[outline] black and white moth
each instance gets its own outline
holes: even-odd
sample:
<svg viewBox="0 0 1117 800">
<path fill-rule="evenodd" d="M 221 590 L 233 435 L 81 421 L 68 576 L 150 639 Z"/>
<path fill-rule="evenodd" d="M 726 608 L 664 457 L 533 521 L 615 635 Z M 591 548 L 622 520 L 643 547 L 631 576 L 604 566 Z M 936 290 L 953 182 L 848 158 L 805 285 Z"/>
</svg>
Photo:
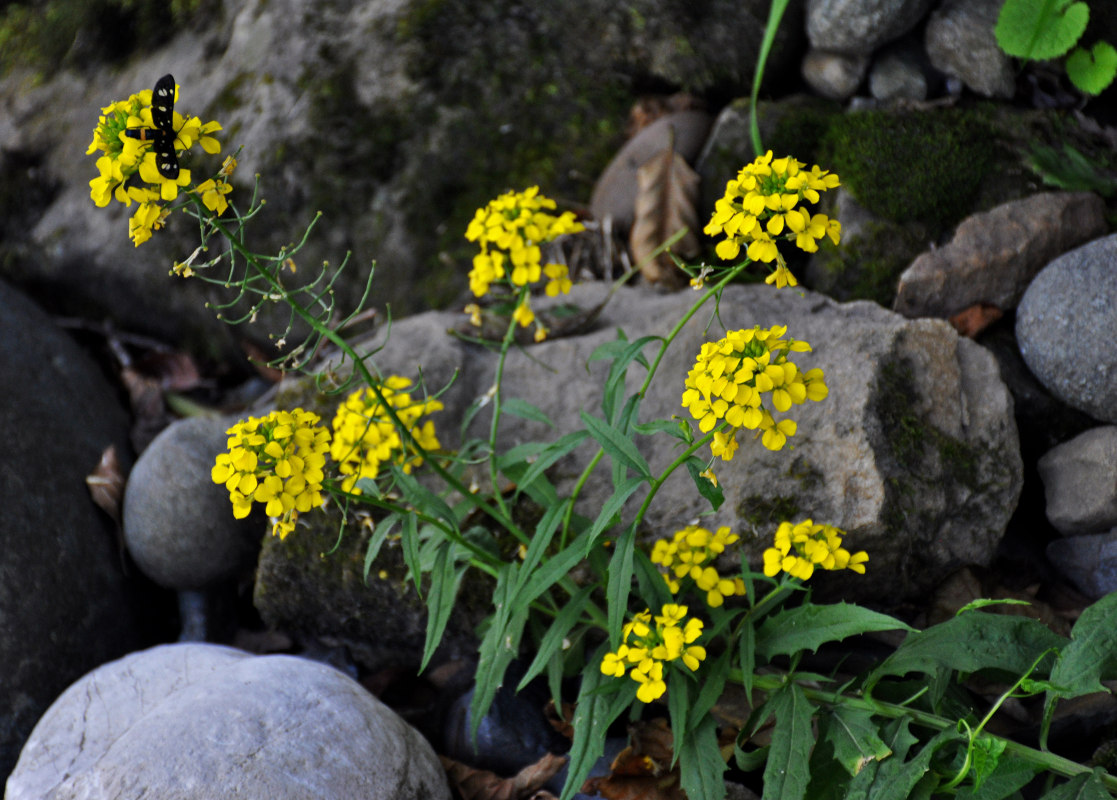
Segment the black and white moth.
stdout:
<svg viewBox="0 0 1117 800">
<path fill-rule="evenodd" d="M 172 75 L 166 74 L 157 81 L 152 92 L 151 109 L 153 128 L 128 128 L 125 134 L 131 137 L 152 142 L 157 168 L 161 176 L 169 180 L 174 180 L 178 178 L 180 170 L 174 145 L 176 133 L 173 127 L 173 113 L 175 90 L 175 82 Z"/>
</svg>

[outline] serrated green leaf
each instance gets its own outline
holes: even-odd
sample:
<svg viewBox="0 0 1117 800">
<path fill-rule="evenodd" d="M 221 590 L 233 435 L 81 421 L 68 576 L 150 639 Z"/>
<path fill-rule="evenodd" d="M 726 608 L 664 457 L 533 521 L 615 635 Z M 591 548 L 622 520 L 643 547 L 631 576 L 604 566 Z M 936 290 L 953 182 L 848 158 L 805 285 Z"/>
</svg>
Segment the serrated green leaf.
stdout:
<svg viewBox="0 0 1117 800">
<path fill-rule="evenodd" d="M 1117 612 L 1117 592 L 1105 596 L 1084 610 L 1072 628 L 1070 643 L 1061 648 L 1058 659 L 1050 675 L 1050 681 L 1058 688 L 1048 694 L 1045 704 L 1045 717 L 1049 719 L 1057 699 L 1068 698 L 1106 690 L 1100 680 L 1117 676 L 1117 629 L 1113 624 L 1114 616 Z"/>
<path fill-rule="evenodd" d="M 780 688 L 770 695 L 768 704 L 775 719 L 767 761 L 764 772 L 762 800 L 797 800 L 804 798 L 809 780 L 809 775 L 804 767 L 808 762 L 815 740 L 811 722 L 815 709 L 799 686 L 792 683 Z"/>
<path fill-rule="evenodd" d="M 720 487 L 701 474 L 705 469 L 705 463 L 696 458 L 687 459 L 686 466 L 691 476 L 696 488 L 700 495 L 710 503 L 713 510 L 718 510 L 724 502 L 724 493 Z"/>
<path fill-rule="evenodd" d="M 851 776 L 856 775 L 868 764 L 881 760 L 892 754 L 892 749 L 878 736 L 878 727 L 872 720 L 872 715 L 869 711 L 840 706 L 828 715 L 822 739 L 832 745 L 834 752 L 834 757 Z"/>
<path fill-rule="evenodd" d="M 727 767 L 719 752 L 715 720 L 707 715 L 699 725 L 683 737 L 679 753 L 680 784 L 687 797 L 696 800 L 722 800 L 726 795 L 726 786 L 723 775 Z"/>
<path fill-rule="evenodd" d="M 580 414 L 582 420 L 590 434 L 602 447 L 614 462 L 621 462 L 647 480 L 651 480 L 651 471 L 646 461 L 629 438 L 612 426 L 601 420 L 583 411 Z"/>
<path fill-rule="evenodd" d="M 562 609 L 552 622 L 539 642 L 537 653 L 517 687 L 517 691 L 521 690 L 545 668 L 553 655 L 561 650 L 565 639 L 580 617 L 586 602 L 595 587 L 591 585 L 583 587 L 564 604 Z"/>
<path fill-rule="evenodd" d="M 1112 800 L 1112 795 L 1108 792 L 1100 775 L 1100 769 L 1096 769 L 1092 772 L 1080 774 L 1072 778 L 1068 781 L 1050 790 L 1044 795 L 1043 800 Z"/>
<path fill-rule="evenodd" d="M 439 543 L 430 575 L 430 588 L 427 600 L 427 623 L 425 644 L 419 671 L 423 671 L 442 639 L 442 636 L 451 615 L 462 577 L 468 565 L 457 566 L 454 554 L 456 547 L 449 541 L 444 539 Z"/>
<path fill-rule="evenodd" d="M 930 770 L 930 761 L 938 749 L 949 743 L 957 740 L 960 736 L 951 729 L 939 733 L 914 754 L 911 759 L 906 761 L 901 758 L 887 758 L 873 765 L 877 767 L 872 781 L 863 796 L 868 800 L 893 800 L 893 798 L 908 798 Z M 869 773 L 871 769 L 864 769 L 851 783 L 855 783 L 863 775 Z"/>
<path fill-rule="evenodd" d="M 536 406 L 517 397 L 510 397 L 503 400 L 501 404 L 502 412 L 528 420 L 542 423 L 553 429 L 557 427 L 547 414 Z"/>
<path fill-rule="evenodd" d="M 1111 85 L 1117 75 L 1117 50 L 1107 42 L 1098 41 L 1089 51 L 1082 47 L 1076 48 L 1068 57 L 1065 63 L 1067 75 L 1073 84 L 1084 93 L 1095 96 L 1099 94 Z"/>
<path fill-rule="evenodd" d="M 636 682 L 626 678 L 620 679 L 603 675 L 597 667 L 609 649 L 608 643 L 602 643 L 588 661 L 583 676 L 574 712 L 573 725 L 574 736 L 569 754 L 568 775 L 559 800 L 569 800 L 581 787 L 597 759 L 603 754 L 606 735 L 609 727 L 623 711 L 635 702 Z"/>
<path fill-rule="evenodd" d="M 979 787 L 964 785 L 958 789 L 955 797 L 959 800 L 1002 800 L 1011 796 L 1030 782 L 1040 770 L 1039 765 L 1022 758 L 1007 757 L 1001 756 L 994 771 L 988 775 Z"/>
<path fill-rule="evenodd" d="M 766 619 L 756 633 L 756 651 L 759 658 L 768 660 L 777 655 L 789 655 L 806 650 L 815 651 L 821 644 L 868 632 L 897 629 L 911 631 L 915 629 L 894 618 L 853 604 L 839 603 L 830 605 L 819 605 L 809 604 L 782 611 Z"/>
<path fill-rule="evenodd" d="M 1004 0 L 994 31 L 997 43 L 1006 54 L 1023 59 L 1040 60 L 1056 58 L 1065 54 L 1078 42 L 1087 27 L 1089 16 L 1089 8 L 1086 3 L 1069 0 Z"/>
<path fill-rule="evenodd" d="M 909 633 L 903 644 L 871 673 L 866 683 L 866 691 L 885 675 L 901 676 L 911 672 L 935 675 L 945 669 L 971 673 L 985 668 L 1002 670 L 1017 676 L 1027 673 L 1036 659 L 1046 650 L 1064 648 L 1068 642 L 1037 621 L 1026 617 L 992 614 L 975 611 L 951 619 L 920 632 Z M 1046 675 L 1048 670 L 1042 665 L 1037 674 Z"/>
</svg>

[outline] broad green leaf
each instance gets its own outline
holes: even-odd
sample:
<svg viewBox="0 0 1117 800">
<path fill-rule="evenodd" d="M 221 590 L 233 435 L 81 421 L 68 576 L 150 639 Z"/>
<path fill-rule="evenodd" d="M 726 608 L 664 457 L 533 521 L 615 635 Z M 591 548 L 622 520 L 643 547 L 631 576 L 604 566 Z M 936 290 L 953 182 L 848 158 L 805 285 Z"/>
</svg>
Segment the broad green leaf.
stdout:
<svg viewBox="0 0 1117 800">
<path fill-rule="evenodd" d="M 892 751 L 878 735 L 878 727 L 872 720 L 872 715 L 869 711 L 841 706 L 837 706 L 827 717 L 822 739 L 832 745 L 835 758 L 850 775 L 856 775 L 869 763 L 881 760 L 891 755 Z"/>
<path fill-rule="evenodd" d="M 539 642 L 537 653 L 517 687 L 517 691 L 521 690 L 546 667 L 553 655 L 563 649 L 563 643 L 570 631 L 580 618 L 585 603 L 595 587 L 591 585 L 580 588 L 565 604 Z"/>
<path fill-rule="evenodd" d="M 1085 609 L 1079 617 L 1072 629 L 1070 643 L 1061 649 L 1058 658 L 1050 675 L 1050 682 L 1058 688 L 1048 693 L 1045 703 L 1045 719 L 1042 740 L 1046 740 L 1046 729 L 1054 710 L 1055 701 L 1062 698 L 1069 698 L 1106 690 L 1100 679 L 1117 677 L 1117 629 L 1113 624 L 1114 616 L 1117 612 L 1117 591 L 1107 595 Z"/>
<path fill-rule="evenodd" d="M 1089 8 L 1085 2 L 1073 2 L 1069 0 L 1004 0 L 994 31 L 997 43 L 1006 54 L 1023 59 L 1040 60 L 1056 58 L 1065 54 L 1076 44 L 1086 29 L 1089 18 Z"/>
<path fill-rule="evenodd" d="M 443 633 L 451 615 L 462 577 L 469 564 L 457 565 L 454 555 L 456 547 L 450 540 L 442 539 L 438 546 L 433 566 L 430 573 L 430 588 L 427 600 L 427 622 L 425 646 L 419 670 L 423 671 L 442 639 Z"/>
<path fill-rule="evenodd" d="M 633 573 L 633 554 L 635 535 L 635 525 L 630 523 L 625 529 L 615 544 L 614 552 L 609 565 L 606 592 L 606 600 L 608 620 L 608 630 L 611 638 L 619 635 L 626 615 Z"/>
<path fill-rule="evenodd" d="M 1112 800 L 1112 796 L 1107 790 L 1101 778 L 1100 769 L 1096 769 L 1092 772 L 1080 774 L 1049 791 L 1043 796 L 1043 800 Z"/>
<path fill-rule="evenodd" d="M 723 775 L 727 767 L 719 752 L 716 721 L 711 717 L 705 716 L 697 726 L 683 737 L 679 753 L 680 781 L 683 790 L 689 798 L 705 800 L 722 800 L 726 795 L 726 787 Z"/>
<path fill-rule="evenodd" d="M 775 719 L 768 756 L 763 778 L 763 800 L 797 800 L 804 797 L 809 780 L 809 775 L 806 769 L 815 740 L 811 722 L 815 709 L 798 685 L 791 682 L 770 695 L 768 704 Z"/>
<path fill-rule="evenodd" d="M 830 605 L 819 605 L 809 604 L 782 611 L 766 619 L 756 632 L 756 653 L 759 658 L 768 660 L 778 655 L 789 655 L 805 650 L 815 651 L 821 644 L 868 632 L 900 629 L 910 631 L 915 629 L 894 618 L 853 604 L 839 603 Z"/>
<path fill-rule="evenodd" d="M 1036 620 L 1024 617 L 993 614 L 974 611 L 953 618 L 920 632 L 909 633 L 903 644 L 876 669 L 871 673 L 866 683 L 866 689 L 870 688 L 885 675 L 901 676 L 911 672 L 934 675 L 945 669 L 968 673 L 984 669 L 997 669 L 1018 676 L 1026 673 L 1040 654 L 1049 649 L 1062 649 L 1068 642 Z M 1046 675 L 1047 669 L 1041 664 L 1040 673 Z"/>
<path fill-rule="evenodd" d="M 557 428 L 554 422 L 538 407 L 517 397 L 509 397 L 501 402 L 501 411 L 525 419 L 542 423 L 552 428 Z"/>
<path fill-rule="evenodd" d="M 700 474 L 705 470 L 705 463 L 698 458 L 692 457 L 685 464 L 699 494 L 709 502 L 714 511 L 718 510 L 724 501 L 724 494 L 721 488 Z"/>
<path fill-rule="evenodd" d="M 1066 72 L 1072 83 L 1080 90 L 1087 94 L 1096 96 L 1109 87 L 1117 76 L 1117 50 L 1107 42 L 1098 41 L 1089 51 L 1082 47 L 1076 48 L 1068 57 L 1065 63 Z"/>
<path fill-rule="evenodd" d="M 848 797 L 869 800 L 891 800 L 910 797 L 930 770 L 930 762 L 936 751 L 945 745 L 958 739 L 959 735 L 952 728 L 939 733 L 914 754 L 911 759 L 905 761 L 898 748 L 892 746 L 896 755 L 868 765 L 852 780 Z M 869 779 L 866 783 L 862 780 L 863 776 Z"/>
<path fill-rule="evenodd" d="M 609 727 L 623 711 L 635 702 L 636 682 L 629 679 L 603 675 L 598 667 L 609 648 L 608 643 L 603 643 L 588 660 L 577 698 L 573 722 L 574 737 L 569 754 L 568 776 L 559 800 L 569 800 L 581 787 L 597 759 L 603 754 L 606 734 Z"/>
<path fill-rule="evenodd" d="M 371 566 L 392 529 L 399 523 L 401 516 L 398 512 L 393 512 L 377 523 L 370 538 L 367 548 L 364 561 L 364 578 L 367 582 Z"/>
<path fill-rule="evenodd" d="M 1013 757 L 1011 755 L 1000 758 L 994 771 L 984 779 L 979 788 L 971 785 L 962 785 L 957 791 L 956 795 L 957 800 L 999 800 L 1010 797 L 1030 782 L 1040 770 L 1040 766 L 1023 758 Z"/>
<path fill-rule="evenodd" d="M 613 460 L 624 464 L 644 478 L 650 480 L 652 476 L 650 468 L 631 440 L 615 428 L 601 420 L 582 411 L 580 415 L 582 420 L 590 434 Z"/>
<path fill-rule="evenodd" d="M 586 547 L 583 557 L 588 553 L 588 549 L 594 545 L 601 534 L 616 523 L 625 504 L 631 495 L 644 484 L 644 479 L 637 477 L 633 477 L 615 487 L 614 493 L 608 498 L 602 506 L 598 516 L 589 529 L 585 545 Z"/>
</svg>

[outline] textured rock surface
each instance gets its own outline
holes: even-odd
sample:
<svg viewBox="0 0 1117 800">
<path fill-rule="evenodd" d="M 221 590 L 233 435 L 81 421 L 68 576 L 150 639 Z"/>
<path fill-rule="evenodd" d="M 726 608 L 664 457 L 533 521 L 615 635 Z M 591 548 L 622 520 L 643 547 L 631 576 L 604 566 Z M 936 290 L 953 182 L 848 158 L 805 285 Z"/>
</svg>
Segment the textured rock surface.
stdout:
<svg viewBox="0 0 1117 800">
<path fill-rule="evenodd" d="M 972 91 L 986 97 L 1011 99 L 1015 92 L 1015 72 L 1012 61 L 997 45 L 994 30 L 1002 4 L 1001 0 L 947 0 L 930 14 L 925 31 L 925 50 L 933 66 L 945 74 L 959 79 Z"/>
<path fill-rule="evenodd" d="M 1038 469 L 1045 487 L 1047 516 L 1052 525 L 1063 534 L 1081 534 L 1105 531 L 1117 525 L 1117 426 L 1102 426 L 1086 431 L 1049 451 L 1038 461 Z"/>
<path fill-rule="evenodd" d="M 195 644 L 162 646 L 134 654 L 93 671 L 69 688 L 40 720 L 7 784 L 7 800 L 109 800 L 127 797 L 154 797 L 176 800 L 210 797 L 278 800 L 380 798 L 399 800 L 433 800 L 450 797 L 442 768 L 426 739 L 357 683 L 326 665 L 287 656 L 254 656 L 227 647 Z"/>
<path fill-rule="evenodd" d="M 1066 537 L 1050 542 L 1046 549 L 1047 557 L 1059 572 L 1075 584 L 1079 590 L 1092 599 L 1097 599 L 1117 590 L 1117 527 L 1104 533 Z"/>
<path fill-rule="evenodd" d="M 927 316 L 946 317 L 977 303 L 990 303 L 1004 310 L 1014 308 L 1037 273 L 1054 258 L 1103 234 L 1106 230 L 1105 205 L 1101 198 L 1089 192 L 1046 192 L 1003 204 L 987 212 L 976 214 L 962 221 L 949 244 L 921 254 L 901 276 L 894 309 L 908 317 Z"/>
<path fill-rule="evenodd" d="M 226 488 L 213 483 L 209 476 L 216 454 L 226 449 L 226 431 L 237 419 L 197 417 L 177 422 L 163 431 L 143 453 L 129 477 L 124 506 L 124 534 L 130 552 L 140 569 L 159 585 L 175 589 L 197 589 L 235 576 L 253 564 L 266 528 L 262 516 L 258 514 L 241 521 L 234 519 Z"/>
<path fill-rule="evenodd" d="M 1022 355 L 1029 368 L 1046 388 L 1062 401 L 1104 422 L 1117 423 L 1117 318 L 1117 304 L 1117 234 L 1096 240 L 1065 254 L 1049 264 L 1036 276 L 1025 293 L 1017 310 L 1016 333 Z"/>
<path fill-rule="evenodd" d="M 756 559 L 783 517 L 825 519 L 850 532 L 850 545 L 872 553 L 872 580 L 843 582 L 849 593 L 891 600 L 920 593 L 958 565 L 988 563 L 1016 502 L 1021 483 L 1021 466 L 1010 397 L 988 352 L 937 320 L 908 321 L 869 302 L 838 304 L 823 296 L 758 287 L 731 287 L 721 301 L 721 320 L 731 328 L 787 324 L 788 335 L 811 342 L 815 352 L 800 359 L 802 368 L 823 367 L 831 393 L 826 401 L 794 408 L 799 430 L 791 448 L 775 454 L 746 439 L 732 462 L 714 464 L 727 501 L 706 523 L 731 525 L 745 537 L 747 554 Z M 505 395 L 522 398 L 544 410 L 563 433 L 580 426 L 579 411 L 600 414 L 600 393 L 607 367 L 601 360 L 585 366 L 592 351 L 615 338 L 616 326 L 624 327 L 631 341 L 642 335 L 666 333 L 692 301 L 690 293 L 662 296 L 625 289 L 607 306 L 597 330 L 585 336 L 550 341 L 525 353 L 511 352 L 505 371 Z M 413 374 L 420 364 L 430 387 L 440 387 L 459 369 L 457 380 L 441 398 L 448 408 L 435 420 L 449 447 L 466 406 L 489 389 L 495 363 L 492 353 L 444 335 L 458 315 L 431 313 L 396 322 L 389 345 L 375 357 L 383 371 Z M 679 415 L 682 382 L 700 346 L 708 316 L 700 313 L 689 323 L 660 365 L 660 372 L 642 406 L 642 420 Z M 663 486 L 646 519 L 648 536 L 664 536 L 707 509 L 686 474 L 676 474 Z M 501 425 L 503 447 L 554 437 L 540 424 L 509 416 Z M 653 436 L 636 439 L 655 471 L 676 456 L 673 438 Z M 553 469 L 560 490 L 568 488 L 594 449 L 585 444 Z M 605 471 L 584 490 L 583 509 L 593 516 L 613 491 Z M 313 402 L 304 388 L 288 385 L 280 401 L 292 405 Z M 594 287 L 582 287 L 574 297 L 584 308 L 592 305 Z M 635 368 L 629 376 L 631 391 L 639 384 Z"/>
<path fill-rule="evenodd" d="M 5 378 L 0 414 L 0 438 L 5 444 L 0 463 L 0 507 L 4 508 L 3 546 L 0 550 L 0 775 L 7 774 L 38 717 L 67 685 L 89 670 L 134 646 L 137 638 L 114 522 L 93 503 L 85 479 L 97 465 L 105 448 L 114 444 L 125 469 L 128 463 L 128 420 L 116 394 L 95 363 L 37 307 L 5 283 L 0 281 L 0 372 Z"/>
<path fill-rule="evenodd" d="M 866 53 L 901 36 L 915 27 L 934 4 L 934 0 L 807 0 L 806 30 L 813 47 L 849 54 Z"/>
</svg>

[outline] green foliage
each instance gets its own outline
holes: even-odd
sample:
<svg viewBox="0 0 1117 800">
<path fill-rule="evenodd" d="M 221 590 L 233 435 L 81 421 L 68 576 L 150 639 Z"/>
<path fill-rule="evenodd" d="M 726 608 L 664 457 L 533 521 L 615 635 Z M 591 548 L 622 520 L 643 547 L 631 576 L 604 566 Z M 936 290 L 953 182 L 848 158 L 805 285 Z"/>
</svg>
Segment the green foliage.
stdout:
<svg viewBox="0 0 1117 800">
<path fill-rule="evenodd" d="M 1034 145 L 1027 161 L 1028 165 L 1042 180 L 1044 184 L 1068 191 L 1092 191 L 1104 197 L 1111 197 L 1117 194 L 1117 175 L 1110 170 L 1106 170 L 1094 159 L 1088 158 L 1070 144 L 1063 144 L 1061 152 L 1052 147 L 1044 145 Z"/>
<path fill-rule="evenodd" d="M 1109 43 L 1101 41 L 1095 43 L 1092 48 L 1076 47 L 1089 23 L 1090 9 L 1086 2 L 1075 0 L 1004 0 L 994 31 L 998 44 L 1006 54 L 1026 60 L 1044 60 L 1067 56 L 1065 64 L 1067 75 L 1077 88 L 1089 95 L 1098 95 L 1112 83 L 1117 75 L 1117 51 Z"/>
</svg>

